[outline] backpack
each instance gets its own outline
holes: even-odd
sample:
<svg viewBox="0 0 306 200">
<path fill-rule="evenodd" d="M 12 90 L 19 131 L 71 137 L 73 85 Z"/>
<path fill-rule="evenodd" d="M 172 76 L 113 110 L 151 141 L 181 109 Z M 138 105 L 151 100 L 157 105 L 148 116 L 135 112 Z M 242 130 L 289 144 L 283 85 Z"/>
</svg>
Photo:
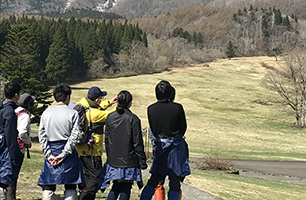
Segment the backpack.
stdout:
<svg viewBox="0 0 306 200">
<path fill-rule="evenodd" d="M 80 144 L 87 143 L 90 145 L 94 144 L 93 143 L 92 132 L 92 127 L 90 119 L 88 128 L 86 128 L 86 113 L 89 109 L 90 112 L 90 108 L 88 107 L 86 107 L 80 104 L 73 103 L 69 103 L 69 107 L 74 109 L 78 112 L 79 118 L 79 135 L 77 143 L 77 145 Z M 90 113 L 89 111 L 89 119 L 91 118 Z"/>
</svg>

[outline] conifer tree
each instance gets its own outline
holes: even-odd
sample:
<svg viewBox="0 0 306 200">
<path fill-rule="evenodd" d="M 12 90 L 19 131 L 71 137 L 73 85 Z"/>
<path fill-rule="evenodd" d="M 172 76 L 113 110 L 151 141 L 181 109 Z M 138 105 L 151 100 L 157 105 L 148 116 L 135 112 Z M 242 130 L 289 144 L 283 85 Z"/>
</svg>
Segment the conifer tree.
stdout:
<svg viewBox="0 0 306 200">
<path fill-rule="evenodd" d="M 6 81 L 16 80 L 20 83 L 22 87 L 21 91 L 36 96 L 36 101 L 40 104 L 40 108 L 36 108 L 31 112 L 34 116 L 32 123 L 39 123 L 39 119 L 41 114 L 51 102 L 47 100 L 51 95 L 48 91 L 48 87 L 43 79 L 44 73 L 43 66 L 39 66 L 39 51 L 35 36 L 32 34 L 33 32 L 32 28 L 28 22 L 24 21 L 20 21 L 12 27 L 7 36 L 7 40 L 3 47 L 3 51 L 1 55 L 0 71 L 3 77 Z"/>
<path fill-rule="evenodd" d="M 92 61 L 96 59 L 96 56 L 98 52 L 98 41 L 95 26 L 92 26 L 87 32 L 86 36 L 85 34 L 83 50 L 84 52 L 84 61 L 87 65 L 88 67 L 92 62 Z"/>
<path fill-rule="evenodd" d="M 121 39 L 122 39 L 124 31 L 123 26 L 122 24 L 117 24 L 114 28 L 114 53 L 117 54 L 120 52 Z"/>
<path fill-rule="evenodd" d="M 133 31 L 130 25 L 126 25 L 124 30 L 123 37 L 122 37 L 120 46 L 121 50 L 122 50 L 126 52 L 128 52 L 129 45 L 131 44 L 133 37 Z"/>
<path fill-rule="evenodd" d="M 203 37 L 201 33 L 199 32 L 197 35 L 196 42 L 197 46 L 201 49 L 203 48 Z"/>
<path fill-rule="evenodd" d="M 229 41 L 227 48 L 225 54 L 226 52 L 226 56 L 230 59 L 236 56 L 235 53 L 235 48 L 231 41 Z"/>
<path fill-rule="evenodd" d="M 268 20 L 266 15 L 263 15 L 262 20 L 262 26 L 263 38 L 266 39 L 270 36 L 269 27 L 269 25 Z"/>
<path fill-rule="evenodd" d="M 142 38 L 142 42 L 143 42 L 145 47 L 148 47 L 148 43 L 147 36 L 146 32 L 144 32 Z"/>
<path fill-rule="evenodd" d="M 283 17 L 282 24 L 282 25 L 286 27 L 288 31 L 289 30 L 291 29 L 291 25 L 288 15 L 284 18 Z"/>
<path fill-rule="evenodd" d="M 281 12 L 279 9 L 275 11 L 275 15 L 274 24 L 277 25 L 281 25 L 282 23 L 282 17 Z"/>
<path fill-rule="evenodd" d="M 50 47 L 49 54 L 46 60 L 46 71 L 48 78 L 50 78 L 54 80 L 57 80 L 57 84 L 70 74 L 71 66 L 69 60 L 69 49 L 67 36 L 65 27 L 63 23 L 59 24 L 59 28 L 57 30 L 54 35 L 53 41 Z"/>
<path fill-rule="evenodd" d="M 6 36 L 8 33 L 11 27 L 10 23 L 8 19 L 3 19 L 0 23 L 0 54 L 2 50 L 2 46 L 5 44 L 6 40 Z"/>
<path fill-rule="evenodd" d="M 66 28 L 67 32 L 67 37 L 69 52 L 69 60 L 71 67 L 71 72 L 76 71 L 78 71 L 78 61 L 79 56 L 77 53 L 77 51 L 75 43 L 74 35 L 76 27 L 76 21 L 74 17 L 71 17 L 69 20 L 69 21 Z M 72 73 L 71 76 L 73 75 Z"/>
</svg>

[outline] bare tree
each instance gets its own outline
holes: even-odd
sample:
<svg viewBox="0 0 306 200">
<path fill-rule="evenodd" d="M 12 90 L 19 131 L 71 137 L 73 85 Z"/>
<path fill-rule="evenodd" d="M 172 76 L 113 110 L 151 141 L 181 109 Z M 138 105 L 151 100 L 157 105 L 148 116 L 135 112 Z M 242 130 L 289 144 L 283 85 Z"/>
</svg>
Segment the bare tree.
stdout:
<svg viewBox="0 0 306 200">
<path fill-rule="evenodd" d="M 289 56 L 285 57 L 286 65 L 282 67 L 278 68 L 268 66 L 264 64 L 262 65 L 270 70 L 265 79 L 266 86 L 272 90 L 277 92 L 285 101 L 295 112 L 296 123 L 295 123 L 297 127 L 305 127 L 306 102 L 306 53 L 296 53 Z"/>
<path fill-rule="evenodd" d="M 129 45 L 128 52 L 121 52 L 118 57 L 119 64 L 118 62 L 117 65 L 119 65 L 120 72 L 126 73 L 127 72 L 132 72 L 136 74 L 140 74 L 151 73 L 154 71 L 152 62 L 149 58 L 148 55 L 148 51 L 146 47 L 145 47 L 143 43 L 136 41 L 134 41 Z"/>
<path fill-rule="evenodd" d="M 87 75 L 92 78 L 100 78 L 104 76 L 104 75 L 108 75 L 106 73 L 107 69 L 106 71 L 108 65 L 105 63 L 103 58 L 101 57 L 99 57 L 99 58 L 93 61 L 88 71 L 88 74 Z"/>
</svg>

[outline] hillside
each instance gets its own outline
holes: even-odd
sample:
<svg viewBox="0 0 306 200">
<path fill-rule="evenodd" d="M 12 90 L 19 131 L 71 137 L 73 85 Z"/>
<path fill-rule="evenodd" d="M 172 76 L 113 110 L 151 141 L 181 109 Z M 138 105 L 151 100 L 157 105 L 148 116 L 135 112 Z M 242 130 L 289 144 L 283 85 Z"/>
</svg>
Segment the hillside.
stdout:
<svg viewBox="0 0 306 200">
<path fill-rule="evenodd" d="M 249 8 L 251 4 L 255 7 L 268 9 L 271 7 L 275 7 L 283 11 L 286 15 L 296 14 L 300 18 L 306 19 L 306 12 L 305 14 L 306 6 L 306 2 L 303 0 L 187 0 L 166 0 L 168 1 L 160 0 L 149 1 L 139 0 L 120 0 L 116 6 L 111 9 L 111 10 L 120 15 L 125 16 L 128 18 L 148 18 L 152 17 L 157 16 L 164 12 L 168 12 L 184 6 L 203 5 L 217 7 L 223 7 L 238 8 L 242 9 L 245 7 Z"/>
<path fill-rule="evenodd" d="M 201 6 L 203 5 L 215 7 L 225 7 L 242 9 L 245 7 L 249 8 L 251 4 L 255 7 L 267 9 L 271 7 L 275 7 L 282 10 L 287 15 L 295 14 L 302 19 L 306 19 L 306 13 L 304 12 L 306 8 L 306 2 L 303 0 L 187 0 L 166 0 L 168 1 L 160 0 L 92 0 L 88 1 L 76 0 L 52 0 L 54 1 L 46 0 L 0 0 L 1 5 L 0 12 L 8 12 L 20 14 L 20 13 L 37 14 L 57 13 L 58 14 L 75 9 L 79 10 L 84 9 L 95 11 L 111 11 L 127 18 L 149 18 L 157 16 L 165 12 L 169 12 L 184 6 Z"/>
<path fill-rule="evenodd" d="M 132 20 L 133 23 L 138 23 L 141 28 L 148 33 L 155 35 L 167 35 L 172 32 L 174 28 L 182 28 L 187 31 L 191 33 L 196 32 L 200 32 L 205 37 L 214 35 L 216 37 L 220 36 L 224 37 L 227 32 L 228 27 L 231 23 L 233 14 L 238 11 L 238 9 L 228 8 L 222 8 L 203 6 L 184 6 L 180 8 L 170 12 L 166 12 L 156 17 L 152 18 L 140 19 Z"/>
</svg>

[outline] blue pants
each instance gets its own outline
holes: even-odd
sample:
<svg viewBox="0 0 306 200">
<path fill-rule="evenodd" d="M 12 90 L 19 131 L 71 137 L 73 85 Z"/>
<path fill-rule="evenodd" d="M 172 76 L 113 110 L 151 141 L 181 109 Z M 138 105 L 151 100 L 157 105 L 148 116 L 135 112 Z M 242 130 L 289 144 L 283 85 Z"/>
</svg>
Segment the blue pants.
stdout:
<svg viewBox="0 0 306 200">
<path fill-rule="evenodd" d="M 116 200 L 120 194 L 120 200 L 129 200 L 131 192 L 132 184 L 132 182 L 128 181 L 123 181 L 115 180 L 114 179 L 112 188 L 108 195 L 107 200 Z"/>
</svg>

